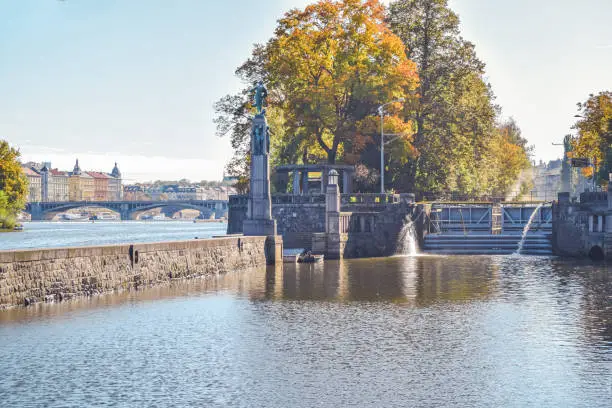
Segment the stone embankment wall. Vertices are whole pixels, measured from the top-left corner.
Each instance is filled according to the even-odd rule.
[[[218,274],[266,265],[266,256],[270,257],[270,251],[278,252],[278,248],[269,248],[271,242],[265,237],[231,237],[200,240],[124,245],[27,250],[19,251],[0,251],[0,308],[4,308],[44,301],[62,300],[78,296],[83,296],[142,287],[166,282],[176,279]],[[282,251],[282,240],[275,244]]]
[[[399,248],[402,244],[401,240],[407,238],[401,236],[402,229],[407,222],[413,222],[417,242],[420,248],[423,239],[425,218],[422,214],[425,210],[422,205],[399,204],[401,205],[390,206],[383,211],[376,213],[361,213],[355,212],[350,214],[349,229],[347,233],[344,254],[344,258],[357,258],[390,256],[400,253]]]
[[[277,222],[278,235],[282,235],[284,248],[299,248],[312,249],[312,241],[314,234],[325,233],[325,195],[303,196],[273,195],[272,216]],[[382,235],[383,230],[388,231],[387,237],[384,237],[384,241],[389,241],[389,235],[397,235],[396,229],[403,225],[402,217],[406,215],[406,208],[398,204],[358,204],[341,202],[341,208],[342,212],[374,212],[379,213],[386,212],[376,220]],[[243,232],[243,222],[246,218],[248,201],[246,196],[230,196],[228,215],[228,234],[238,234]],[[383,242],[383,236],[377,236],[377,242],[375,246],[379,248],[385,246],[384,252],[389,252],[391,245],[387,242]],[[371,240],[371,235],[354,236],[355,241],[362,239]],[[381,253],[377,249],[375,253]]]
[[[591,257],[596,259],[602,256],[612,260],[612,193],[598,193],[581,194],[581,202],[570,202],[569,193],[559,193],[558,201],[553,204],[553,228],[552,235],[553,251],[555,255],[575,257]],[[606,200],[609,195],[610,199]]]

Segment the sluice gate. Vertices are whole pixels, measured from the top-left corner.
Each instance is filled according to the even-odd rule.
[[[428,233],[424,238],[423,249],[426,253],[449,254],[511,254],[516,252],[524,230],[533,214],[532,222],[526,236],[521,254],[530,255],[552,255],[552,206],[543,204],[539,209],[537,203],[433,203],[428,221],[427,228]]]

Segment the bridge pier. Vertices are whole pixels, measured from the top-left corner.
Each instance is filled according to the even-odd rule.
[[[31,203],[29,206],[29,211],[31,216],[31,220],[34,221],[40,221],[44,220],[44,216],[41,204],[37,202],[38,203]]]

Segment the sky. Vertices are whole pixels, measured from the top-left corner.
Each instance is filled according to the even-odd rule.
[[[82,169],[110,171],[116,160],[127,182],[167,179],[217,180],[222,177],[224,166],[233,153],[228,138],[215,136],[213,103],[226,94],[235,92],[243,86],[234,75],[235,70],[249,55],[254,43],[263,43],[272,35],[277,19],[290,9],[307,5],[309,0],[268,0],[257,2],[241,0],[210,1],[194,0],[104,0],[0,0],[0,137],[20,149],[23,161],[51,161],[54,167],[71,170],[77,157]],[[477,0],[450,0],[450,6],[460,15],[462,36],[475,44],[477,54],[487,65],[486,72],[504,116],[515,118],[524,135],[535,148],[535,159],[551,160],[562,155],[562,147],[551,144],[560,142],[575,120],[577,102],[585,100],[589,94],[612,88],[612,0],[517,0],[509,1]]]

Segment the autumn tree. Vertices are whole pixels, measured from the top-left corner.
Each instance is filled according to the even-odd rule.
[[[303,10],[292,10],[280,19],[274,37],[268,44],[266,70],[270,75],[270,85],[282,91],[285,116],[289,134],[304,133],[306,143],[314,142],[324,153],[329,163],[334,163],[342,151],[354,153],[363,149],[373,129],[367,118],[377,118],[377,107],[383,102],[403,96],[415,88],[417,81],[416,67],[407,57],[401,39],[394,35],[384,23],[384,7],[376,0],[349,0],[333,1],[325,0],[308,6]]]
[[[521,135],[520,130],[513,119],[497,124],[487,144],[480,168],[481,186],[481,192],[489,196],[495,197],[512,198],[520,193],[519,177],[522,171],[530,166],[530,161],[528,152],[532,150],[526,146],[527,141]]]
[[[573,127],[577,132],[577,136],[573,141],[573,153],[574,157],[583,157],[592,160],[601,171],[599,177],[602,182],[608,180],[608,173],[612,171],[612,167],[609,161],[610,151],[612,148],[612,91],[604,91],[595,95],[591,94],[585,102],[577,104],[579,113],[577,116],[579,118]],[[586,176],[592,176],[592,168],[587,168],[583,170]]]
[[[249,114],[250,109],[248,88],[258,79],[263,79],[267,84],[269,92],[268,118],[272,123],[273,136],[272,141],[276,160],[296,162],[323,159],[330,163],[342,158],[359,153],[377,132],[377,108],[381,103],[410,94],[418,82],[416,66],[407,58],[403,43],[385,24],[383,6],[376,0],[322,0],[307,7],[303,10],[293,9],[279,20],[273,38],[264,46],[256,46],[250,59],[237,70],[238,76],[245,80],[247,87],[238,95],[224,97],[216,105],[218,134],[232,133],[232,145],[237,153],[228,170],[243,169],[247,162],[244,158],[248,150]],[[389,130],[393,126],[402,130],[407,136],[404,141],[409,153],[410,121],[398,115],[401,105],[389,108]]]
[[[4,228],[9,227],[14,224],[17,213],[23,209],[27,193],[27,179],[23,173],[19,159],[20,155],[19,151],[13,148],[4,140],[0,140],[0,222]]]

